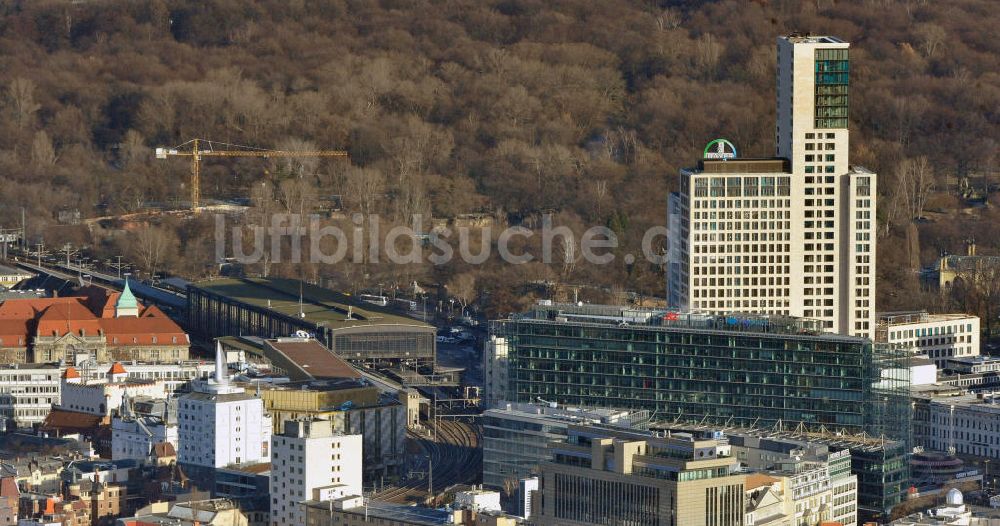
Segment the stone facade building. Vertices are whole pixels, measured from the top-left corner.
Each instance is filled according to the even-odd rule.
[[[103,363],[117,361],[174,362],[188,359],[190,341],[187,334],[156,306],[144,306],[137,301],[126,281],[124,291],[111,293],[96,287],[86,287],[80,290],[80,296],[48,298],[9,299],[0,304],[0,357],[10,363],[44,363],[62,361],[73,364],[77,353],[87,353]]]

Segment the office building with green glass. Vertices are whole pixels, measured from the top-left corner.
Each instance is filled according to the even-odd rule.
[[[649,410],[653,420],[697,421],[720,426],[767,427],[779,424],[789,428],[885,436],[908,444],[910,424],[908,352],[899,347],[873,343],[865,338],[825,333],[822,326],[811,320],[774,315],[732,314],[682,314],[674,312],[591,305],[537,305],[531,311],[491,323],[492,336],[486,359],[501,357],[494,366],[504,368],[503,382],[486,396],[515,402],[546,401],[581,406]]]

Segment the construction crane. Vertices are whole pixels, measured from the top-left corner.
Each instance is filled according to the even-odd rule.
[[[347,151],[335,150],[293,151],[260,149],[209,141],[202,139],[193,139],[182,144],[172,148],[159,147],[155,149],[156,159],[166,159],[170,157],[191,157],[191,209],[196,212],[200,204],[200,163],[204,157],[227,157],[232,158],[241,157],[278,158],[307,157],[338,157],[347,158]],[[215,145],[245,149],[215,149]]]

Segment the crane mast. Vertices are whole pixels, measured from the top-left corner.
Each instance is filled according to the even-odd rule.
[[[220,150],[212,148],[212,142],[196,138],[174,148],[159,147],[155,149],[156,159],[166,159],[170,157],[191,157],[191,209],[196,212],[199,207],[201,199],[200,184],[200,165],[204,157],[227,157],[231,158],[242,157],[269,158],[320,157],[331,157],[346,158],[348,155],[346,151],[338,150],[312,150],[302,151],[257,149],[227,150]],[[202,149],[202,143],[208,143],[210,149]]]

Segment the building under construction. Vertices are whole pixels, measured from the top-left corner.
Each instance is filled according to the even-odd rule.
[[[350,296],[295,280],[266,278],[232,279],[227,278],[201,282],[188,285],[187,308],[189,329],[192,334],[208,339],[226,336],[253,336],[270,339],[304,333],[314,337],[337,355],[357,365],[393,373],[411,385],[450,382],[450,378],[436,379],[435,362],[435,328],[430,325],[354,299]]]

